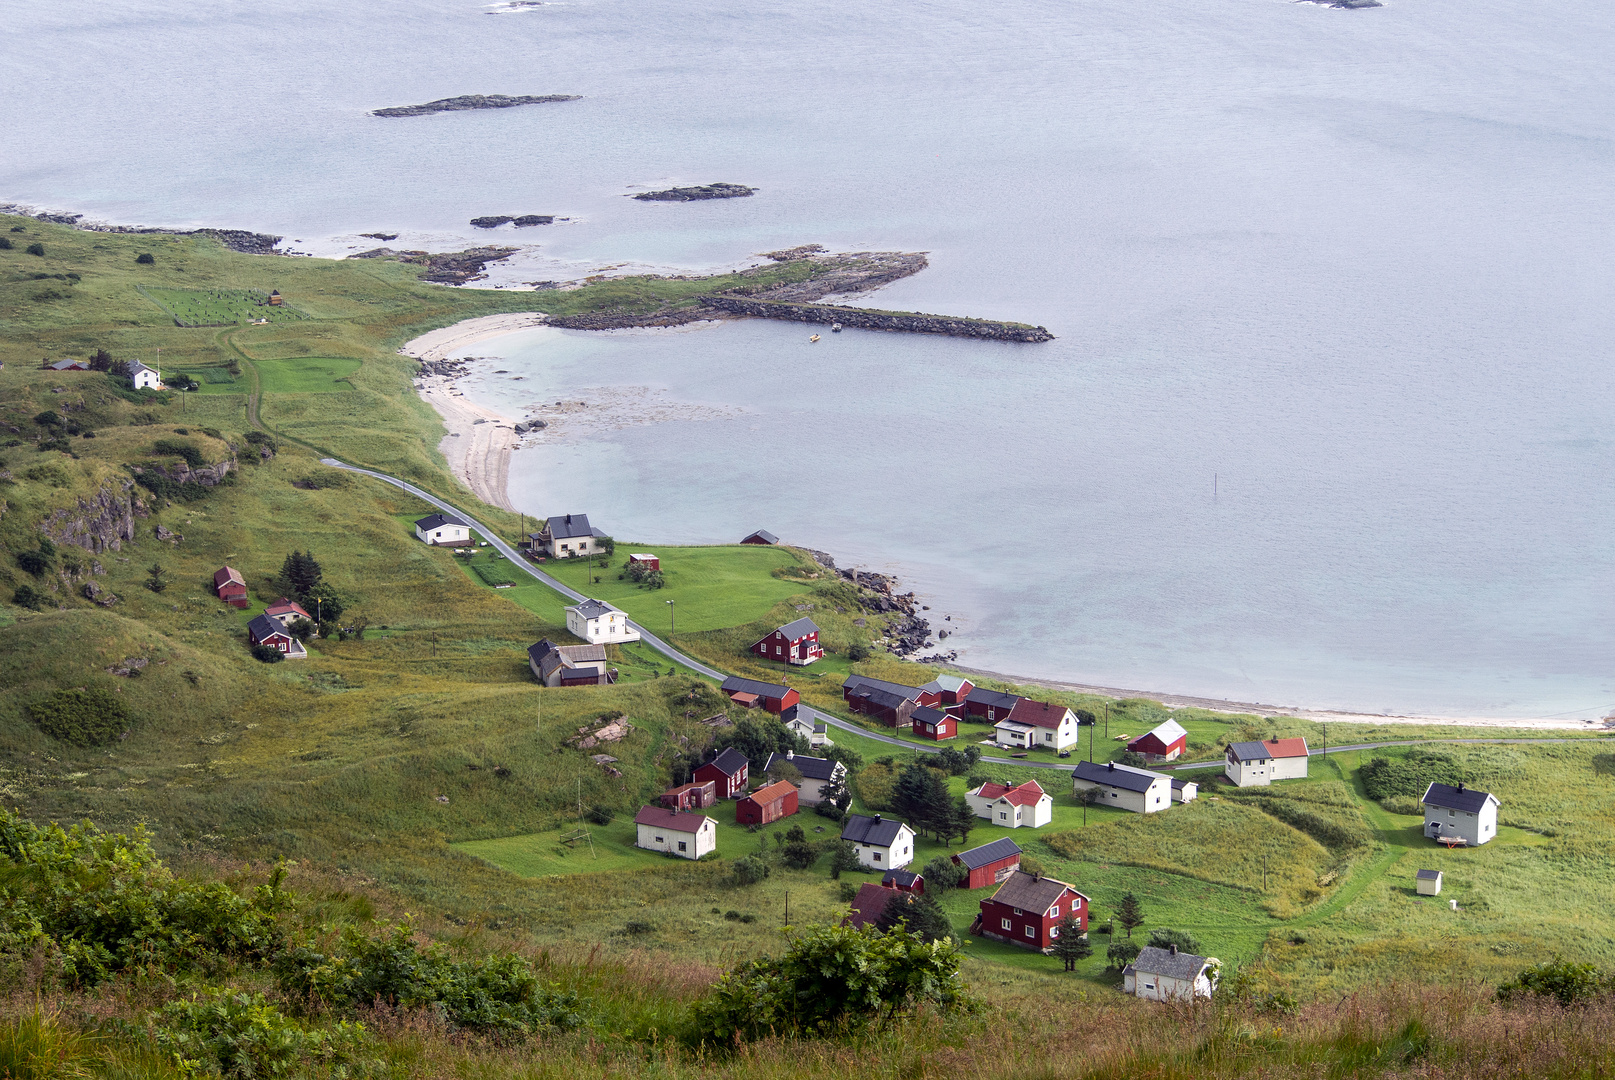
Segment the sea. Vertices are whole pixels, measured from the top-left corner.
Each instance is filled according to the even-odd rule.
[[[315,255],[502,242],[523,250],[479,285],[510,288],[639,270],[689,274],[751,264],[780,247],[928,252],[930,268],[861,300],[868,306],[1030,322],[1057,335],[1035,346],[879,333],[752,321],[600,334],[543,329],[478,343],[468,395],[514,415],[554,401],[615,401],[623,418],[517,452],[510,494],[530,514],[580,512],[633,546],[732,542],[759,527],[851,566],[898,574],[965,665],[1020,675],[1299,707],[1451,716],[1598,719],[1615,708],[1615,364],[1615,8],[1566,0],[1398,0],[1356,11],[1287,0],[915,0],[905,4],[691,0],[392,0],[45,5],[9,0],[0,59],[0,201],[134,225],[257,229]],[[582,95],[573,103],[380,119],[369,110],[473,93]],[[677,204],[633,200],[635,191],[719,181],[755,186],[752,198]],[[478,231],[469,219],[491,214],[555,214],[555,225]]]

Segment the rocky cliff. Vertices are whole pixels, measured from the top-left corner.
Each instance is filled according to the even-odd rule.
[[[126,481],[120,485],[103,487],[92,499],[80,498],[76,507],[57,510],[41,523],[41,531],[56,543],[74,545],[96,553],[121,550],[122,543],[135,537],[135,518],[148,516],[147,506],[133,493],[133,482]]]

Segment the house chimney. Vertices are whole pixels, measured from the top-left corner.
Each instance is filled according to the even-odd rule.
[[[1464,790],[1464,784],[1461,780],[1456,789],[1461,794]]]
[[[1171,955],[1176,956],[1178,953],[1178,948],[1176,944],[1169,945],[1169,951]]]
[[[1114,761],[1112,761],[1107,763],[1107,770],[1111,772],[1115,772],[1115,765]]]
[[[787,761],[794,759],[794,750],[789,748],[786,752],[785,757]]]

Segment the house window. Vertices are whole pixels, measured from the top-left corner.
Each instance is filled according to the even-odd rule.
[[[1001,928],[1005,930],[1009,930],[1013,928],[1010,919],[1005,918],[1001,920]]]
[[[1029,938],[1035,938],[1035,929],[1031,926],[1027,926],[1024,928],[1025,936]]]
[[[878,862],[881,861],[881,852],[873,852],[873,860]]]
[[[1002,819],[1007,819],[1008,815],[1004,812],[1000,812],[999,816],[1001,820]]]
[[[1058,938],[1060,934],[1059,928],[1057,926],[1050,929],[1050,939]]]
[[[660,836],[654,836],[654,843],[665,843],[664,837]]]
[[[687,850],[687,843],[681,840],[678,844],[678,850],[682,852]]]

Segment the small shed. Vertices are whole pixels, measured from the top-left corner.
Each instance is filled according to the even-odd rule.
[[[1000,883],[1018,869],[1023,850],[1012,840],[1006,837],[984,845],[961,852],[952,856],[952,861],[967,871],[969,876],[964,888],[973,890]]]
[[[676,811],[685,812],[714,806],[716,800],[716,783],[710,780],[699,782],[690,782],[671,789],[664,793],[659,800],[663,807]]]
[[[916,736],[931,739],[935,741],[945,741],[956,737],[958,733],[956,718],[940,709],[924,706],[913,709],[910,720],[912,731]]]
[[[269,306],[283,306],[284,301],[278,290],[272,290],[268,299]]]
[[[216,593],[221,600],[239,609],[247,608],[249,604],[246,585],[240,572],[226,564],[215,572],[214,583]]]
[[[796,813],[798,809],[798,792],[795,785],[785,781],[779,781],[767,785],[739,799],[736,804],[736,824],[765,825]]]
[[[775,545],[780,542],[775,535],[765,530],[759,529],[749,534],[739,542],[744,545]]]
[[[887,871],[883,876],[881,886],[888,888],[894,888],[900,891],[921,894],[925,891],[923,875],[900,869]]]
[[[1416,891],[1418,895],[1435,896],[1440,894],[1443,882],[1443,874],[1440,870],[1420,869],[1416,873]]]
[[[738,797],[744,794],[748,785],[749,761],[743,753],[733,748],[726,748],[712,760],[695,769],[693,779],[698,782],[714,782],[716,798],[723,799]]]
[[[658,555],[646,553],[630,553],[629,558],[629,564],[642,566],[649,570],[660,571],[660,561]]]

